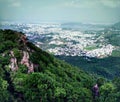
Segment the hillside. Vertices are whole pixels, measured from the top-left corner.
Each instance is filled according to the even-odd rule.
[[[113,24],[111,28],[114,30],[120,30],[120,22],[115,23],[114,26]]]
[[[35,45],[28,41],[26,37],[23,33],[10,30],[0,30],[0,102],[119,102],[120,94],[119,95],[120,89],[120,78],[117,78],[112,81],[106,81],[105,79],[101,78],[95,78],[89,74],[64,62],[59,60],[55,58],[49,54],[36,47]],[[96,82],[97,83],[99,87],[99,91],[100,95],[94,98],[91,90],[93,86]]]
[[[65,101],[65,102],[69,101],[82,102],[92,102],[92,98],[91,89],[94,83],[92,76],[91,76],[87,73],[83,72],[83,71],[76,68],[74,68],[70,65],[62,61],[56,59],[52,56],[47,53],[36,47],[31,43],[29,42],[24,34],[15,31],[9,30],[0,30],[0,81],[0,88],[2,95],[0,95],[0,102],[30,102],[61,102]]]
[[[119,76],[120,78],[120,56],[119,58],[118,54],[120,54],[120,53],[117,54],[117,51],[114,51],[114,55],[116,56],[111,56],[104,58],[99,59],[97,58],[82,57],[78,56],[55,56],[58,58],[62,60],[64,59],[66,62],[70,63],[75,66],[77,66],[90,73],[95,74],[99,76],[104,77],[108,79],[114,79],[114,78]]]
[[[120,37],[120,22],[114,24],[111,26],[107,28],[109,29],[105,29],[104,32],[104,36],[107,40],[108,38],[109,43],[115,46],[120,46],[120,39],[119,41]]]

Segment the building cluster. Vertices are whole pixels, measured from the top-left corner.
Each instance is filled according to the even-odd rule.
[[[106,39],[103,37],[104,33],[98,34],[97,31],[93,31],[81,32],[80,30],[68,29],[64,29],[61,24],[52,24],[45,23],[41,24],[28,24],[16,25],[15,27],[21,29],[31,41],[33,41],[36,45],[44,50],[49,51],[49,52],[54,54],[55,55],[75,56],[80,56],[97,57],[103,57],[111,55],[113,50],[115,49],[115,47],[108,43]],[[85,49],[90,46],[92,47],[96,46],[95,47],[94,49]],[[13,25],[11,26],[14,27]]]

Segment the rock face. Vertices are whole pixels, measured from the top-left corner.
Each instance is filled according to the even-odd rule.
[[[28,69],[28,73],[34,72],[34,66],[32,62],[30,62]]]
[[[12,51],[10,51],[10,55],[11,57],[10,62],[11,62],[9,66],[10,67],[12,71],[16,71],[18,68],[17,60],[14,55],[14,52]]]
[[[26,35],[22,35],[21,38],[21,40],[24,44],[25,46],[27,42],[27,38]]]
[[[27,66],[28,68],[29,66],[29,56],[28,52],[24,51],[23,52],[23,57],[21,61],[21,64],[23,64]]]
[[[28,53],[27,46],[26,47],[27,39],[25,35],[23,35],[21,36],[19,41],[20,43],[23,43],[25,48],[26,48],[22,51],[23,54],[23,56],[21,60],[20,64],[22,64],[25,65],[28,68],[28,73],[34,72],[34,64],[29,60],[29,53]],[[15,57],[15,55],[14,55],[14,51],[12,51],[12,50],[10,51],[10,57],[12,58],[10,59],[10,65],[9,66],[11,68],[12,71],[16,71],[18,69],[18,64],[19,62],[17,61],[17,58]],[[25,49],[26,49],[26,50]]]
[[[28,73],[33,72],[34,72],[34,67],[32,66],[34,66],[32,62],[30,61],[29,60],[29,53],[27,51],[23,51],[23,57],[21,61],[21,65],[22,64],[26,65],[28,69]]]
[[[29,53],[27,51],[23,51],[23,57],[20,63],[21,64],[25,65],[28,69],[28,73],[34,72],[34,65],[29,59]],[[10,63],[9,67],[10,67],[12,71],[14,71],[18,70],[18,65],[17,58],[15,56],[13,51],[10,51],[10,55],[11,59],[10,57]]]

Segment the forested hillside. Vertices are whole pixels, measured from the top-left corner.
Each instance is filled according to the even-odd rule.
[[[119,58],[118,54],[120,55],[119,50],[118,52],[117,50],[112,53],[115,55],[104,58],[98,59],[99,58],[94,58],[75,56],[55,56],[58,58],[62,60],[63,59],[67,62],[72,64],[73,65],[77,66],[90,73],[95,74],[102,77],[109,79],[114,79],[114,77],[116,77],[120,76],[120,57]]]
[[[0,102],[119,102],[120,96],[120,83],[119,85],[120,79],[118,78],[117,78],[110,82],[102,78],[98,78],[87,73],[66,63],[55,58],[51,55],[43,51],[30,42],[28,40],[24,34],[22,33],[10,30],[0,30]],[[99,95],[96,97],[91,89],[97,82],[99,89]]]

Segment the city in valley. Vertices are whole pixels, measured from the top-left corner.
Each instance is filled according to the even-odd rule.
[[[105,30],[104,32],[106,25],[102,25],[88,24],[81,24],[81,23],[74,26],[75,25],[70,23],[66,24],[50,23],[32,24],[26,24],[6,23],[2,23],[2,28],[5,29],[11,29],[24,32],[29,39],[30,40],[37,46],[41,48],[46,51],[55,55],[74,56],[81,56],[94,57],[101,58],[106,57],[111,55],[113,50],[114,50],[118,47],[116,46],[114,46],[107,41],[109,40],[104,37]]]

